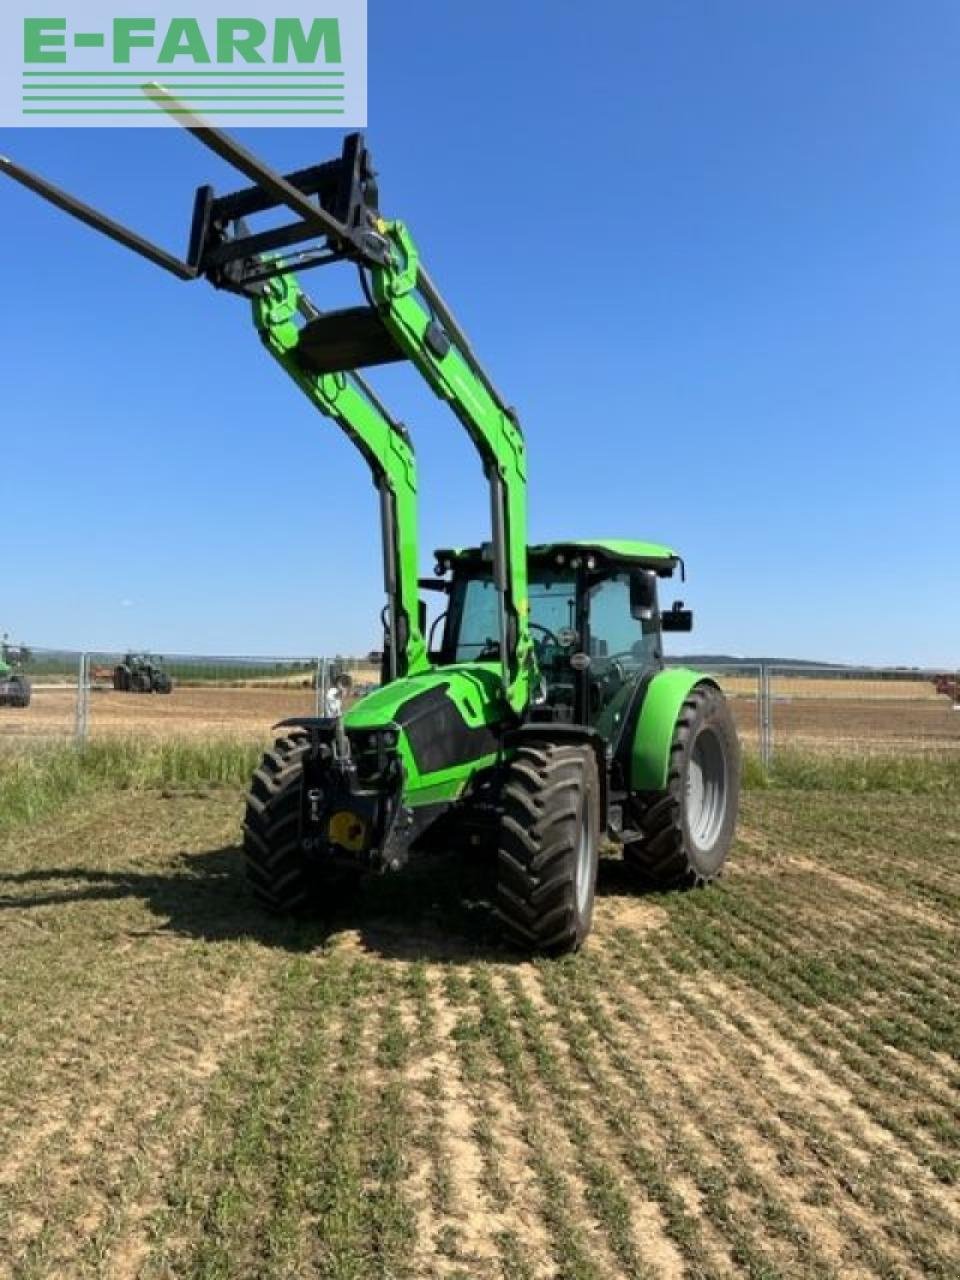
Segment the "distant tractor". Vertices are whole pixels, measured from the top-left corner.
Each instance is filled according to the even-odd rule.
[[[113,686],[115,691],[122,692],[171,694],[173,690],[173,682],[168,673],[164,671],[150,655],[129,654],[115,667],[113,673]]]
[[[22,672],[14,671],[5,656],[0,656],[0,706],[7,706],[25,708],[30,705],[32,690],[30,681]]]

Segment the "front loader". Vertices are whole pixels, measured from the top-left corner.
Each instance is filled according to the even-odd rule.
[[[528,546],[526,446],[517,416],[498,390],[427,272],[407,226],[382,217],[373,163],[360,135],[348,136],[340,158],[282,177],[225,135],[191,116],[160,86],[145,87],[186,129],[254,184],[224,196],[205,186],[197,192],[188,254],[182,261],[12,163],[0,161],[8,176],[182,279],[203,279],[250,300],[261,343],[312,402],[348,436],[367,463],[380,501],[385,592],[383,685],[336,718],[289,719],[252,779],[244,827],[245,865],[254,894],[272,910],[290,911],[319,906],[345,872],[397,870],[419,847],[470,843],[489,848],[496,864],[496,907],[510,937],[526,949],[553,954],[577,948],[590,930],[601,842],[613,841],[645,887],[681,888],[704,884],[720,871],[732,841],[740,782],[740,751],[731,715],[720,688],[703,673],[664,666],[661,631],[691,629],[691,614],[679,603],[661,613],[657,585],[683,567],[674,550],[651,542],[579,539]],[[490,536],[473,547],[437,551],[433,577],[420,578],[415,455],[410,434],[388,412],[360,370],[402,360],[412,365],[437,396],[447,401],[477,450],[491,500]],[[324,313],[304,292],[297,273],[340,262],[358,271],[363,304]],[[442,597],[442,624],[425,637],[424,590]],[[249,220],[282,208],[295,219],[253,231]]]

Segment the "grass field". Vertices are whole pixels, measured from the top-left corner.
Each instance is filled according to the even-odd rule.
[[[501,948],[488,910],[486,869],[459,859],[436,860],[394,880],[374,882],[323,920],[297,925],[268,920],[248,902],[236,847],[244,758],[224,758],[218,787],[199,782],[212,765],[189,749],[132,763],[104,750],[69,781],[66,804],[40,766],[15,781],[0,771],[0,801],[21,797],[0,843],[0,1275],[15,1277],[287,1277],[613,1280],[614,1276],[957,1277],[960,1273],[960,1137],[956,959],[960,876],[960,807],[956,765],[853,765],[831,774],[814,762],[790,775],[797,784],[747,792],[739,839],[725,880],[705,893],[636,897],[618,859],[603,864],[594,938],[577,958],[530,964]]]

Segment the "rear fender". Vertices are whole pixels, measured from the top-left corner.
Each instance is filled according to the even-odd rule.
[[[676,724],[682,705],[693,689],[701,684],[719,687],[714,680],[689,668],[668,668],[657,673],[647,687],[636,724],[630,758],[630,790],[645,792],[665,790],[669,769],[670,749]]]

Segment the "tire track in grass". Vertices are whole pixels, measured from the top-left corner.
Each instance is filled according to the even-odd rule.
[[[688,991],[689,978],[678,979],[666,963],[659,964],[650,956],[641,973],[632,968],[628,957],[621,952],[615,956],[616,969],[637,994],[630,1000],[621,989],[609,990],[605,998],[612,1007],[614,1017],[632,1031],[646,1026],[635,1000],[649,1001],[651,988],[663,993],[669,1002],[682,1006],[699,1025],[701,1038],[694,1053],[698,1061],[708,1062],[720,1095],[742,1092],[744,1059],[756,1068],[750,1077],[750,1107],[745,1109],[741,1129],[749,1145],[751,1129],[774,1150],[779,1167],[795,1171],[798,1158],[814,1161],[824,1168],[844,1198],[838,1204],[835,1193],[819,1206],[839,1218],[834,1239],[837,1244],[848,1238],[856,1246],[862,1263],[880,1275],[901,1274],[910,1254],[924,1267],[941,1265],[934,1240],[892,1228],[891,1216],[901,1208],[900,1198],[877,1180],[877,1148],[861,1149],[865,1135],[854,1127],[845,1133],[843,1111],[828,1111],[824,1119],[823,1084],[800,1075],[801,1084],[792,1098],[782,1084],[791,1074],[791,1064],[778,1062],[772,1079],[768,1044],[745,1044],[738,1033],[735,1047],[730,1042],[731,1026],[700,998]],[[817,1221],[809,1217],[806,1205],[791,1197],[792,1210],[804,1218],[808,1237],[818,1240]],[[882,1248],[876,1238],[879,1224],[889,1236],[897,1256]],[[835,1249],[831,1261],[839,1266],[843,1250]],[[820,1113],[823,1124],[814,1119],[812,1111]],[[838,1132],[846,1139],[841,1145]]]
[[[880,919],[914,931],[939,934],[951,926],[951,915],[902,896],[903,884],[879,886],[863,879],[864,866],[859,866],[860,876],[854,874],[854,869],[840,870],[832,860],[818,859],[814,851],[804,852],[790,848],[771,858],[769,845],[760,840],[746,837],[741,831],[738,835],[737,848],[740,853],[746,852],[751,861],[746,873],[752,877],[802,888],[812,882],[817,886],[827,884],[832,901],[837,893],[874,924]],[[936,878],[927,858],[915,863],[914,872],[929,881]],[[884,843],[889,849],[891,834],[888,830],[884,835]]]
[[[700,1196],[700,1207],[734,1264],[748,1276],[794,1275],[798,1254],[812,1276],[829,1277],[833,1272],[809,1236],[766,1183],[747,1163],[743,1152],[711,1114],[696,1103],[696,1089],[680,1079],[679,1062],[668,1057],[650,1035],[629,1054],[615,1036],[612,1022],[602,1017],[598,1000],[603,983],[594,980],[598,964],[595,956],[568,967],[563,982],[556,971],[546,966],[541,969],[544,996],[550,1000],[571,1057],[573,1073],[588,1075],[606,1118],[620,1131],[634,1129],[634,1122],[620,1114],[615,1099],[625,1095],[643,1103],[655,1119],[659,1141],[671,1164],[692,1180]]]

